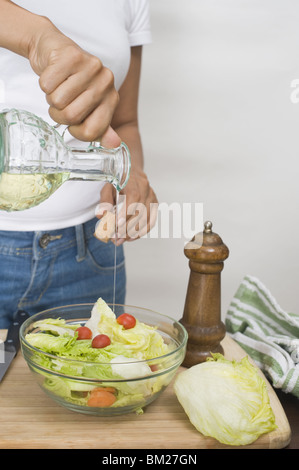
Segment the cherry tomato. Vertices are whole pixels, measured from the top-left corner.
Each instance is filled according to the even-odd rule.
[[[92,332],[88,327],[82,326],[76,329],[77,333],[78,331],[78,335],[77,339],[80,340],[87,339],[91,339],[92,337]]]
[[[96,336],[95,336],[92,341],[92,347],[95,348],[103,348],[111,344],[110,338],[106,335],[104,334],[100,334]]]
[[[117,318],[117,322],[121,325],[126,329],[130,329],[134,327],[136,325],[136,321],[135,317],[127,313],[123,313]]]

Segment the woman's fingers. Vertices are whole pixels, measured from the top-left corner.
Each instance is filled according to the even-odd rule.
[[[45,49],[41,44],[43,59],[40,63],[47,62],[41,72],[39,81],[41,89],[45,92],[51,118],[58,123],[69,126],[69,132],[76,138],[83,141],[101,140],[105,136],[109,146],[115,147],[119,145],[120,139],[116,139],[116,133],[112,136],[110,124],[119,100],[118,92],[115,88],[113,73],[96,57],[88,53],[64,36],[56,33],[51,38],[47,37],[47,47],[53,46],[44,61]]]

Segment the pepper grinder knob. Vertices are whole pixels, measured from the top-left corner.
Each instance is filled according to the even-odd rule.
[[[206,223],[205,221],[204,228],[204,233],[211,233],[212,231],[212,222],[208,221]]]
[[[220,237],[220,236],[212,231],[213,226],[211,222],[207,221],[204,225],[204,231],[195,235],[191,241],[186,244],[184,251],[185,256],[189,259],[190,274],[183,315],[180,321],[186,329],[188,333],[188,339],[186,355],[183,366],[190,367],[194,365],[205,361],[213,353],[223,353],[223,349],[220,343],[224,337],[226,332],[224,323],[221,320],[221,272],[224,266],[224,260],[228,258],[229,254],[229,250]]]

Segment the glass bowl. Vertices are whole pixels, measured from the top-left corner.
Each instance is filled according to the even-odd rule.
[[[114,368],[107,362],[92,362],[61,357],[47,353],[31,345],[25,338],[28,333],[34,333],[40,331],[34,326],[35,322],[49,318],[62,318],[69,324],[83,326],[90,317],[93,304],[76,304],[45,310],[28,318],[22,325],[20,331],[21,350],[30,370],[37,382],[47,395],[60,405],[70,410],[87,414],[107,417],[134,412],[143,412],[143,408],[155,400],[170,383],[184,359],[186,351],[187,333],[182,324],[169,317],[147,309],[132,306],[114,305],[113,310],[117,318],[123,312],[131,314],[139,321],[156,328],[163,338],[164,342],[169,345],[169,351],[165,355],[148,360],[128,362],[114,362]],[[112,392],[116,399],[113,404],[96,406],[89,400],[91,391],[97,388],[106,392]],[[119,372],[127,377],[120,376]]]

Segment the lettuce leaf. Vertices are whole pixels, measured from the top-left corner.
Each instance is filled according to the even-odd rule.
[[[59,336],[55,336],[50,334],[38,332],[36,333],[30,333],[26,335],[26,341],[31,345],[47,353],[57,355],[62,355],[72,347],[76,342],[76,337],[68,335],[69,334]]]
[[[112,325],[116,321],[116,317],[114,313],[110,307],[106,303],[102,298],[99,298],[92,308],[91,315],[90,319],[84,324],[92,331],[93,337],[101,333],[104,333],[101,328],[102,323],[107,321],[108,323],[112,321]]]
[[[47,331],[52,333],[53,334],[63,335],[66,334],[73,336],[75,335],[75,330],[77,329],[77,325],[69,324],[63,319],[57,318],[59,319],[54,319],[50,318],[48,319],[42,320],[35,322],[33,326],[36,328],[38,328],[42,331]]]

